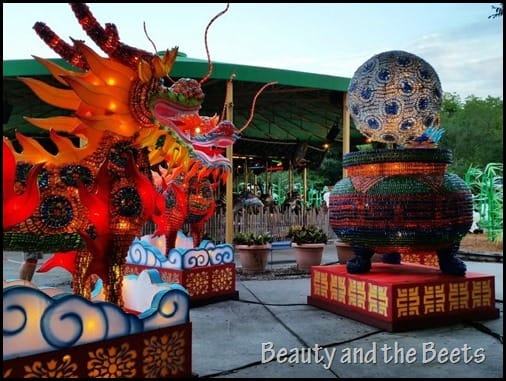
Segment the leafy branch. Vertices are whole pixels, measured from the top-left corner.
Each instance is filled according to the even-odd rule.
[[[502,3],[499,7],[492,5],[491,6],[495,13],[491,15],[488,16],[488,19],[493,19],[504,16],[503,15],[503,5]]]

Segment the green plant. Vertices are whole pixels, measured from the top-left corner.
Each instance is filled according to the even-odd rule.
[[[298,244],[311,243],[327,243],[328,237],[326,233],[320,228],[315,225],[293,225],[289,227],[286,237],[291,239],[294,243]]]
[[[264,245],[272,242],[272,235],[268,232],[259,233],[249,232],[239,232],[234,235],[233,239],[233,243],[239,245],[249,245],[247,246],[256,245]]]
[[[503,163],[489,163],[482,169],[474,166],[470,166],[465,175],[464,180],[470,188],[473,195],[473,208],[480,213],[480,218],[478,225],[487,232],[487,238],[491,241],[498,241],[502,239],[503,233]]]

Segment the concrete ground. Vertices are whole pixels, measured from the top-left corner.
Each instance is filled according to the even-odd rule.
[[[503,263],[468,262],[468,271],[495,275],[496,305],[500,312],[500,318],[486,321],[470,321],[465,323],[427,329],[391,333],[307,304],[307,297],[310,293],[310,277],[270,280],[237,278],[236,289],[239,293],[239,300],[228,300],[192,308],[190,314],[192,325],[192,370],[195,376],[211,378],[408,378],[503,378]],[[58,268],[46,273],[36,273],[32,282],[40,286],[53,286],[70,290],[70,274]],[[4,252],[3,279],[17,278],[23,254],[14,252]],[[268,269],[272,270],[295,266],[293,251],[289,249],[273,251]],[[332,243],[325,248],[322,264],[331,264],[337,262],[336,249]],[[48,253],[40,262],[49,258]]]

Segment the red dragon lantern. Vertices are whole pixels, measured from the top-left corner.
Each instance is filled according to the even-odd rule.
[[[28,122],[47,131],[58,150],[57,154],[50,154],[34,140],[17,132],[16,138],[23,150],[16,152],[10,140],[4,140],[4,173],[8,174],[4,187],[4,247],[11,250],[57,252],[43,270],[59,265],[73,271],[73,290],[77,294],[90,298],[90,276],[96,273],[103,281],[106,300],[121,305],[120,290],[128,248],[147,220],[152,220],[157,226],[157,234],[168,234],[181,224],[182,216],[177,220],[168,214],[163,192],[169,188],[168,182],[156,189],[151,171],[161,165],[169,171],[180,171],[183,186],[189,194],[179,194],[177,203],[186,201],[188,216],[198,216],[189,222],[195,224],[193,235],[197,244],[201,240],[203,225],[214,209],[207,192],[195,188],[212,190],[213,182],[226,180],[227,164],[220,152],[237,139],[239,131],[230,122],[198,115],[204,96],[200,85],[211,76],[212,66],[208,53],[209,71],[200,81],[184,78],[173,81],[169,75],[177,56],[177,46],[161,55],[154,54],[123,44],[113,23],[100,26],[85,3],[69,3],[77,19],[88,35],[108,56],[102,58],[82,41],[72,40],[72,45],[65,42],[41,21],[34,25],[35,31],[50,47],[77,70],[68,70],[48,60],[36,57],[37,61],[46,67],[60,85],[55,87],[33,78],[20,78],[41,100],[55,107],[69,111],[69,115],[44,118],[25,118]],[[25,175],[21,182],[25,193],[13,192],[15,173],[22,170]],[[29,199],[22,213],[17,213],[18,200]],[[206,48],[207,52],[207,32],[212,22],[228,10],[228,6],[216,15],[206,27]],[[68,137],[81,138],[81,147],[76,147]]]

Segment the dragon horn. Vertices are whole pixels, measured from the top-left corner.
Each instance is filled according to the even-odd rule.
[[[89,8],[85,3],[69,3],[76,17],[83,29],[94,42],[111,58],[113,58],[136,70],[141,59],[150,62],[154,55],[146,51],[132,47],[120,42],[119,34],[114,24],[107,23],[105,30],[94,17]]]
[[[251,108],[250,115],[249,119],[247,120],[245,124],[238,132],[239,134],[248,127],[252,120],[254,115],[254,111],[256,103],[256,101],[259,95],[268,87],[272,85],[277,84],[277,82],[269,82],[261,87],[254,97]]]
[[[228,11],[229,7],[229,3],[227,3],[227,5],[225,9],[217,14],[218,15],[214,16],[208,24],[205,31],[205,47],[208,60],[208,68],[209,66],[208,72],[199,82],[200,86],[201,85],[206,81],[208,80],[212,73],[213,67],[210,57],[207,38],[208,31],[213,22],[222,15]]]
[[[78,50],[70,45],[64,41],[45,24],[41,22],[36,22],[33,27],[33,28],[41,39],[54,51],[66,61],[72,65],[79,68],[83,70],[88,70],[89,67],[85,58]]]

